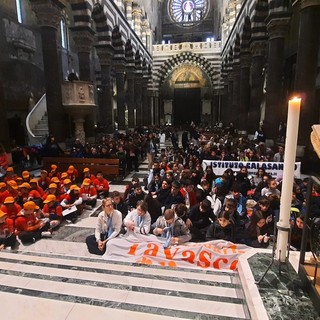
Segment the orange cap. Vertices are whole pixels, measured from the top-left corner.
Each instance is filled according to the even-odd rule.
[[[23,171],[22,174],[23,179],[24,178],[28,178],[30,175],[29,171]]]
[[[18,187],[17,183],[13,180],[10,180],[6,183],[14,189],[18,189]]]
[[[72,185],[71,187],[70,185],[70,190],[74,190],[78,191],[81,189],[76,185]]]
[[[24,188],[31,189],[31,188],[30,184],[25,182],[26,183],[23,183],[17,187],[21,188]]]
[[[91,184],[91,180],[88,178],[87,178],[83,180],[83,185],[86,186],[90,185]]]
[[[37,206],[33,201],[27,201],[29,202],[25,202],[23,206],[23,209],[28,210],[34,210],[38,207]]]
[[[8,197],[6,197],[4,201],[4,204],[11,204],[15,202],[14,198],[10,196]]]
[[[56,201],[56,196],[51,194],[49,194],[43,202],[44,203],[48,203],[54,201]]]

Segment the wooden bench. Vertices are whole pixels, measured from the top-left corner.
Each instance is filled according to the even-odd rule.
[[[63,172],[67,171],[68,167],[72,164],[78,171],[80,179],[83,177],[83,168],[89,168],[91,173],[96,174],[99,170],[103,174],[105,178],[113,178],[119,175],[119,159],[112,159],[90,158],[82,158],[60,157],[42,157],[43,164],[43,168],[49,172],[51,171],[51,165],[53,164],[57,165],[59,172]]]

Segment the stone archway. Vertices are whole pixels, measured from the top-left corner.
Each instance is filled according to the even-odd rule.
[[[212,111],[212,101],[213,93],[211,81],[206,72],[198,65],[188,62],[177,66],[168,74],[166,79],[163,83],[161,89],[161,95],[165,101],[164,110],[164,118],[175,125],[186,125],[192,122],[197,123],[203,122],[204,118],[206,123],[210,124],[212,121],[213,112]]]

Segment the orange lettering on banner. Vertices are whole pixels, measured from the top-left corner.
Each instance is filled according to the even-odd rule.
[[[155,256],[153,257],[157,256],[159,250],[159,246],[158,245],[153,243],[149,243],[148,245],[147,243],[147,248],[149,248],[149,250],[145,250],[144,253],[144,255]]]
[[[228,250],[231,249],[232,253],[234,253],[234,254],[238,253],[237,246],[233,244],[234,245],[231,245],[227,248],[223,250],[225,250],[224,254],[228,254]]]
[[[228,263],[228,259],[224,258],[219,258],[213,262],[213,267],[217,269],[220,269],[220,263],[221,261],[226,264]]]
[[[182,252],[182,256],[186,258],[182,258],[182,260],[186,261],[193,264],[194,262],[195,257],[195,253],[193,251],[187,250]]]
[[[145,258],[147,257],[142,257],[141,259],[136,261],[136,263],[144,264],[148,265],[152,265],[153,264],[151,259]]]
[[[222,251],[224,255],[228,255],[229,254],[229,250],[231,249],[231,253],[234,254],[238,253],[237,252],[235,249],[229,248],[224,248],[226,249],[222,249],[224,250]]]
[[[176,248],[173,254],[171,254],[171,250],[169,248],[165,248],[167,249],[164,249],[164,254],[165,252],[166,259],[171,259],[169,260],[173,259],[179,250],[179,248]]]
[[[210,267],[210,260],[207,259],[206,255],[210,256],[207,258],[212,259],[212,253],[207,251],[201,251],[199,255],[199,260],[197,264],[199,266],[203,268],[206,268]]]
[[[165,266],[173,267],[177,267],[177,265],[175,261],[169,261],[167,265],[165,261],[161,261],[159,264],[164,267]]]
[[[217,253],[221,254],[221,249],[214,247],[213,246],[212,250]]]
[[[215,249],[213,248],[215,247],[211,244],[206,243],[202,246],[211,250]]]
[[[231,263],[230,268],[230,270],[236,270],[237,269],[238,261],[239,260],[235,260]]]
[[[135,244],[131,246],[129,250],[128,254],[133,255],[135,255],[136,250],[139,244]]]

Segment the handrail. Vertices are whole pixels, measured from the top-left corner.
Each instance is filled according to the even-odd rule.
[[[46,94],[44,93],[43,95],[35,105],[29,113],[26,120],[26,125],[28,133],[32,138],[34,138],[36,137],[33,133],[31,129],[30,124],[33,124],[35,122],[33,121],[32,120],[32,116],[36,115],[36,111],[40,105],[43,101],[45,98],[46,100]],[[41,120],[41,117],[37,117],[37,122],[40,118]],[[45,111],[41,113],[43,113],[42,116],[45,114]],[[47,104],[43,104],[46,106],[47,106]],[[44,111],[43,110],[40,110],[40,111]],[[39,114],[39,112],[38,111],[38,116]],[[31,123],[32,121],[33,123]]]
[[[36,124],[35,122],[42,118],[46,111],[46,103],[43,103],[43,101],[46,100],[46,93],[43,94],[43,95],[35,105],[29,113],[26,119],[26,126],[28,133],[32,138],[36,138],[32,131],[31,127],[32,125],[33,129]],[[41,106],[41,102],[44,107],[45,105],[45,108],[41,109],[37,107]]]

